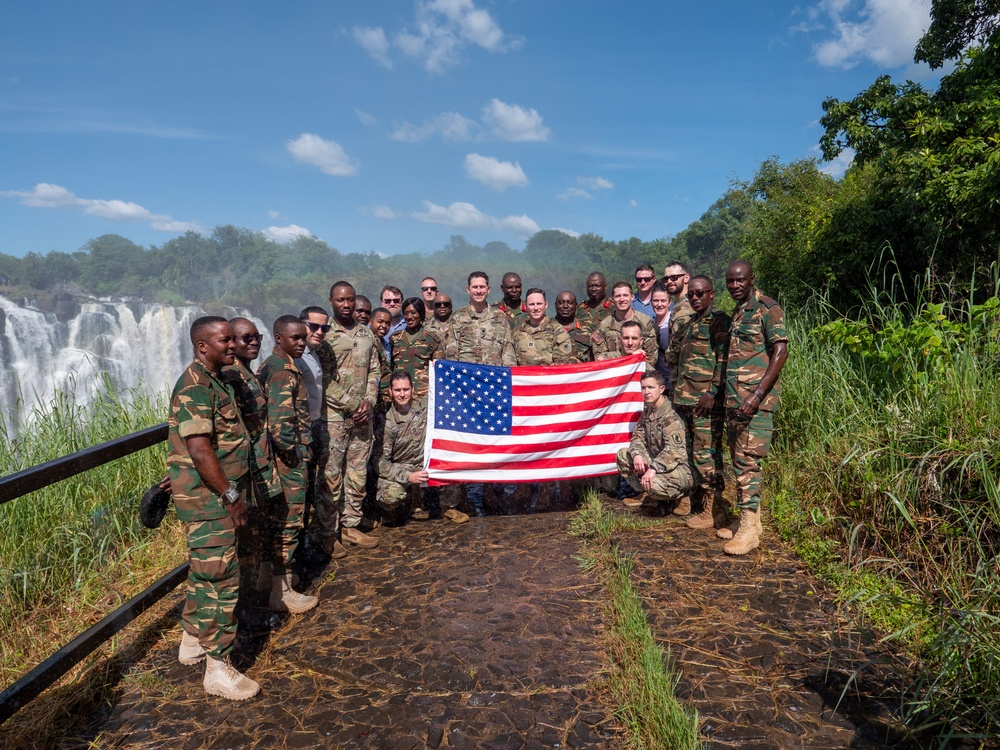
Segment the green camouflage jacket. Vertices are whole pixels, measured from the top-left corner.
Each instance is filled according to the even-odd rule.
[[[442,322],[436,318],[429,318],[424,325],[424,329],[437,335],[443,346],[446,342],[450,325],[450,318],[449,321]]]
[[[408,413],[403,415],[393,406],[386,412],[382,450],[378,463],[378,473],[381,478],[404,484],[408,482],[408,475],[423,468],[423,451],[427,416],[426,403],[422,401],[414,401]]]
[[[501,313],[506,317],[509,327],[513,330],[517,323],[527,318],[527,311],[524,302],[518,308],[510,308],[501,300],[490,305],[491,309]]]
[[[388,407],[391,402],[390,390],[392,369],[392,363],[389,358],[381,341],[377,341],[377,345],[374,348],[377,357],[379,373],[378,378],[378,401],[376,406],[384,411]]]
[[[593,361],[594,357],[592,346],[591,332],[588,326],[578,319],[574,319],[569,325],[563,325],[564,329],[570,337],[575,361],[580,362],[586,362]],[[554,322],[558,323],[558,321],[554,319]]]
[[[271,497],[281,493],[280,480],[274,473],[273,456],[268,439],[267,426],[268,414],[267,399],[256,377],[240,360],[236,359],[234,364],[223,368],[220,377],[233,389],[239,409],[249,436],[255,469],[254,478]]]
[[[595,307],[591,307],[589,299],[578,305],[576,316],[582,325],[592,330],[596,329],[605,318],[613,314],[615,308],[611,298],[607,298]]]
[[[489,307],[481,313],[476,313],[471,306],[465,306],[456,311],[451,317],[448,338],[446,342],[446,358],[454,360],[482,364],[511,367],[517,364],[510,336],[511,331],[505,314]]]
[[[374,407],[377,401],[380,370],[379,359],[376,348],[383,346],[367,326],[355,324],[347,328],[332,317],[330,323],[332,327],[316,350],[322,366],[324,399],[327,421],[334,422],[349,420],[362,402],[366,401]]]
[[[674,405],[695,406],[702,395],[709,393],[716,397],[716,405],[721,409],[724,401],[720,397],[725,376],[730,320],[729,316],[717,306],[713,305],[700,316],[691,317],[683,328],[671,336],[670,347],[676,358],[671,366],[674,374],[672,380],[674,388],[672,396]]]
[[[248,435],[237,405],[234,391],[196,359],[180,376],[172,390],[168,423],[168,450],[167,465],[172,497],[180,520],[187,523],[228,517],[229,513],[216,494],[205,485],[189,454],[185,439],[194,436],[208,436],[226,478],[235,485],[248,472],[250,457],[250,444]]]
[[[674,470],[679,464],[687,462],[686,434],[683,422],[674,410],[668,399],[664,398],[663,402],[659,408],[655,410],[645,407],[633,434],[628,449],[628,453],[630,460],[640,455],[658,473],[667,473]]]
[[[572,342],[565,328],[546,316],[540,322],[538,326],[532,326],[529,319],[525,317],[514,326],[512,334],[517,366],[567,364],[578,361],[574,356]]]
[[[393,370],[403,370],[411,376],[415,398],[423,398],[427,395],[429,384],[429,367],[432,360],[441,359],[444,355],[444,346],[439,336],[425,327],[422,327],[412,334],[405,328],[393,334],[391,338],[393,358]]]
[[[672,368],[677,361],[679,342],[683,335],[683,331],[694,316],[694,311],[690,304],[686,293],[671,304],[669,319],[668,351],[664,353],[666,363]]]
[[[787,341],[782,309],[775,300],[755,289],[744,304],[733,310],[728,349],[726,408],[739,408],[745,400],[757,388],[770,361],[774,344]],[[776,381],[771,389],[765,396],[759,408],[764,411],[777,411],[779,401],[780,381]]]
[[[594,358],[598,360],[615,358],[623,355],[620,345],[620,332],[623,321],[618,321],[613,314],[603,319],[591,335],[593,346]],[[647,368],[651,369],[655,367],[658,351],[658,328],[650,317],[641,312],[632,310],[632,319],[640,324],[642,336],[642,349],[646,356]]]
[[[312,437],[306,388],[302,373],[286,353],[276,346],[273,352],[258,368],[257,377],[267,398],[268,414],[268,431],[273,451],[280,463],[295,468],[302,460],[308,460]]]

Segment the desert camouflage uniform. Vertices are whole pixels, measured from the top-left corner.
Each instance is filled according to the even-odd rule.
[[[442,348],[447,340],[450,327],[450,320],[442,322],[436,318],[430,318],[424,322],[424,329],[429,332],[434,333],[442,343]]]
[[[449,320],[450,326],[448,340],[446,344],[446,358],[459,361],[500,366],[514,366],[516,362],[506,314],[489,307],[481,313],[475,312],[471,306],[465,306],[456,311]]]
[[[647,491],[651,499],[663,503],[673,502],[688,494],[693,484],[691,472],[687,459],[685,427],[668,400],[664,398],[660,407],[654,411],[646,407],[635,429],[628,447],[620,449],[617,455],[618,472],[635,490],[643,491],[640,478],[633,473],[633,459],[637,456],[642,456],[647,464],[656,472],[651,489]]]
[[[574,319],[569,325],[563,325],[563,329],[566,331],[570,338],[573,352],[573,356],[576,362],[586,362],[593,361],[594,357],[593,353],[591,333],[590,329],[578,319]]]
[[[714,305],[699,316],[690,317],[684,326],[671,336],[668,362],[672,357],[671,368],[676,373],[672,398],[675,410],[685,423],[689,458],[700,494],[720,491],[724,488],[722,465],[722,437],[725,411],[724,384],[730,320],[728,315]],[[715,397],[713,413],[706,417],[695,416],[694,410],[701,396],[708,392]]]
[[[357,527],[362,517],[361,503],[365,493],[366,466],[372,445],[372,426],[378,389],[379,359],[376,350],[382,345],[368,327],[356,324],[348,328],[331,317],[331,328],[317,349],[323,371],[324,402],[329,438],[329,452],[317,498],[315,536],[318,544],[329,554],[338,528],[338,510],[342,509],[344,527]],[[356,425],[351,417],[364,400],[372,406],[372,417],[362,425]]]
[[[733,311],[729,340],[726,397],[728,435],[738,494],[738,502],[741,508],[756,511],[760,504],[761,462],[769,454],[773,425],[773,416],[779,405],[780,381],[776,381],[749,421],[735,419],[736,411],[759,385],[772,355],[773,347],[776,343],[787,342],[782,310],[776,301],[755,289],[747,301]]]
[[[277,564],[275,573],[281,575],[286,572],[298,543],[298,530],[302,528],[312,439],[307,392],[302,374],[291,357],[276,346],[274,352],[259,366],[257,376],[268,401],[268,431],[275,459],[275,468],[283,490],[282,496],[272,499],[269,510],[272,527],[273,558]]]
[[[178,517],[186,526],[190,564],[184,607],[181,617],[184,630],[197,638],[207,653],[221,659],[232,651],[237,627],[234,612],[238,600],[239,570],[236,552],[235,524],[219,496],[205,485],[188,451],[185,439],[194,436],[208,436],[226,478],[237,487],[245,500],[249,492],[250,442],[231,388],[196,360],[181,375],[173,389],[168,424],[168,453],[167,464],[172,496]]]
[[[490,305],[491,309],[498,311],[504,315],[512,331],[518,322],[527,318],[527,310],[525,304],[522,304],[516,308],[510,308],[501,300]]]
[[[577,361],[573,355],[573,346],[569,335],[562,326],[546,316],[534,327],[526,316],[514,326],[512,333],[513,344],[517,365],[522,366],[562,364],[569,364]]]
[[[589,299],[578,305],[576,313],[576,318],[584,326],[594,331],[605,318],[613,314],[615,308],[613,302],[610,298],[606,298],[596,306],[592,307]]]
[[[444,349],[440,336],[422,327],[413,334],[404,329],[392,335],[393,371],[401,370],[406,372],[412,377],[413,395],[416,400],[426,398],[429,385],[429,367],[431,361],[442,358]]]
[[[593,346],[594,357],[598,360],[616,358],[624,354],[620,347],[620,333],[623,321],[618,321],[613,314],[603,319],[591,335]],[[647,369],[655,368],[658,351],[658,328],[650,317],[640,312],[632,310],[632,320],[640,324],[642,337],[642,349],[646,356]]]
[[[394,406],[387,410],[382,453],[378,463],[378,481],[377,498],[382,511],[393,512],[405,504],[408,497],[419,497],[419,487],[409,483],[409,473],[423,469],[423,451],[427,417],[426,402],[414,401],[408,413],[402,414]]]

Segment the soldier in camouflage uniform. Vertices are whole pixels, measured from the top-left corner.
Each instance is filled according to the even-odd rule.
[[[671,347],[671,342],[678,339],[681,331],[688,323],[695,313],[689,301],[687,292],[690,276],[685,266],[678,262],[671,262],[665,268],[663,281],[671,298],[669,310],[669,334],[667,346],[663,348],[669,351]],[[668,387],[672,388],[676,378],[676,372],[672,370],[668,382]],[[672,362],[677,362],[677,356],[676,352],[668,358]]]
[[[538,365],[567,364],[578,361],[574,358],[572,343],[568,334],[564,328],[550,319],[546,314],[548,305],[544,291],[538,288],[531,288],[525,296],[526,317],[516,324],[512,332],[513,343],[517,366]]]
[[[429,331],[435,333],[444,345],[447,341],[450,324],[450,319],[453,311],[451,297],[443,293],[439,293],[435,296],[434,303],[434,314],[430,319],[425,321],[425,328]]]
[[[502,278],[501,287],[503,294],[503,299],[492,304],[491,308],[501,313],[505,316],[509,326],[512,330],[515,325],[526,317],[527,310],[521,299],[522,283],[520,276],[513,272],[506,272]]]
[[[592,348],[591,332],[588,327],[577,318],[578,303],[575,294],[569,290],[558,293],[555,304],[556,312],[555,321],[561,325],[570,337],[574,357],[577,362],[588,362],[594,359]]]
[[[329,438],[329,452],[317,501],[315,525],[318,544],[328,556],[332,553],[334,539],[338,529],[338,510],[342,509],[341,541],[363,547],[377,547],[378,540],[357,528],[363,519],[361,506],[365,491],[366,466],[372,443],[372,417],[377,398],[379,366],[375,348],[381,345],[369,328],[358,324],[353,319],[355,292],[353,286],[345,281],[337,281],[331,289],[332,327],[317,350],[323,367],[324,400]]]
[[[312,437],[308,398],[304,377],[293,360],[302,357],[306,347],[307,328],[297,317],[286,315],[278,318],[273,325],[275,344],[273,352],[260,366],[257,376],[267,399],[269,437],[275,459],[275,472],[280,479],[282,494],[272,499],[268,511],[272,529],[271,550],[274,564],[269,601],[270,608],[277,611],[297,613],[304,612],[316,606],[318,598],[301,594],[292,589],[289,566],[298,544],[298,532],[302,528]]]
[[[616,456],[619,474],[633,489],[646,492],[646,504],[656,504],[669,507],[690,491],[693,483],[687,457],[684,425],[665,396],[666,386],[662,374],[654,370],[647,370],[641,381],[644,409],[628,447],[621,449]]]
[[[606,297],[607,285],[605,276],[599,272],[593,272],[587,277],[586,284],[588,299],[579,306],[576,313],[578,319],[583,326],[587,327],[593,332],[604,318],[612,314],[615,308],[611,299]]]
[[[245,500],[249,491],[250,442],[236,403],[235,392],[219,377],[224,366],[233,364],[235,356],[234,335],[230,324],[221,317],[202,317],[193,322],[190,334],[195,358],[173,387],[168,425],[168,474],[177,516],[186,526],[190,565],[184,606],[181,617],[183,633],[177,659],[188,666],[206,660],[204,686],[207,693],[237,700],[249,699],[259,691],[259,685],[229,665],[238,626],[234,614],[238,596],[239,572],[236,550],[236,530],[247,523],[247,506]]]
[[[658,333],[655,325],[650,317],[633,309],[631,305],[633,297],[631,286],[628,282],[620,281],[615,284],[612,297],[615,307],[614,313],[604,318],[593,331],[591,338],[595,359],[600,360],[612,359],[624,355],[619,346],[621,326],[624,321],[634,320],[640,324],[643,338],[642,348],[646,355],[648,368],[655,368],[658,348]]]
[[[769,454],[773,425],[773,417],[779,403],[779,374],[787,358],[787,341],[782,310],[776,301],[760,293],[754,286],[755,277],[751,265],[745,261],[735,261],[726,270],[726,287],[736,303],[731,322],[726,375],[726,414],[729,442],[736,478],[738,504],[740,509],[739,526],[724,547],[725,553],[733,555],[745,554],[759,546],[762,527],[760,520],[761,461]],[[724,538],[731,529],[719,529],[718,535]]]
[[[438,335],[428,330],[424,325],[424,308],[420,298],[412,297],[405,300],[403,304],[403,317],[406,323],[406,328],[391,335],[391,346],[393,354],[393,371],[406,371],[411,377],[414,398],[419,400],[426,399],[428,391],[430,361],[442,358],[444,351],[444,344]]]
[[[722,467],[722,436],[724,421],[724,386],[730,317],[715,305],[712,281],[706,275],[691,278],[688,293],[695,314],[672,339],[673,345],[667,355],[670,367],[676,372],[672,400],[675,410],[684,422],[688,435],[688,452],[696,483],[691,503],[697,514],[686,521],[689,527],[699,529],[725,526],[728,521],[722,498],[724,483]]]

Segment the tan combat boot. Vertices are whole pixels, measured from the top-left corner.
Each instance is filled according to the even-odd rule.
[[[276,575],[272,577],[272,586],[268,606],[272,611],[285,612],[296,614],[308,611],[315,607],[318,602],[318,597],[305,595],[295,591],[292,587],[288,574],[280,576]]]
[[[700,513],[686,521],[686,525],[694,529],[704,529],[715,528],[721,530],[728,525],[729,521],[726,504],[723,499],[721,490],[712,490],[703,494],[703,509]],[[729,539],[733,534],[730,530],[729,535],[723,538]]]
[[[342,541],[347,543],[364,548],[376,548],[379,544],[379,539],[373,536],[366,534],[356,527],[344,527],[341,532]]]
[[[680,499],[680,500],[672,511],[673,515],[682,516],[689,515],[692,511],[691,497],[689,495]]]
[[[204,650],[201,645],[197,636],[191,635],[182,629],[182,636],[178,653],[178,661],[183,665],[190,666],[198,663],[205,659],[206,655]]]
[[[206,693],[231,700],[240,701],[254,697],[260,690],[259,684],[232,667],[228,658],[219,659],[206,654],[206,670],[203,685]]]
[[[457,524],[462,524],[468,522],[470,519],[468,515],[453,508],[448,508],[443,512],[443,517]]]
[[[759,511],[753,511],[745,509],[741,509],[738,529],[733,536],[724,546],[724,553],[731,555],[745,555],[759,546],[762,533],[762,527],[759,517]]]

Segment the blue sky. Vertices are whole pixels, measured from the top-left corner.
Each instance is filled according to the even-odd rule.
[[[881,74],[927,81],[929,72],[912,64],[912,47],[928,23],[930,0],[821,0],[817,2],[613,3],[577,0],[442,0],[343,2],[37,2],[9,4],[0,14],[0,253],[75,251],[96,236],[115,232],[143,245],[160,245],[187,230],[208,232],[217,225],[234,223],[285,241],[300,233],[312,234],[344,252],[437,251],[456,233],[479,245],[497,239],[519,249],[534,230],[555,228],[613,239],[669,237],[696,219],[737,178],[750,179],[761,161],[773,155],[789,161],[815,154],[824,97],[851,98]]]

